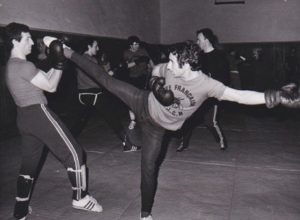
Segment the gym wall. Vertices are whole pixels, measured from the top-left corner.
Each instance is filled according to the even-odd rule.
[[[195,39],[195,31],[201,28],[206,27],[212,28],[219,38],[220,42],[228,43],[263,42],[291,42],[300,41],[300,0],[245,0],[245,4],[229,4],[215,5],[215,0],[189,0],[185,1],[179,0],[160,0],[161,20],[161,43],[164,44],[190,39]]]
[[[140,0],[25,0],[5,0],[0,2],[0,26],[4,26],[12,21],[25,23],[34,29],[61,32],[85,34],[106,37],[126,39],[129,35],[137,35],[143,40],[150,43],[159,43],[160,29],[159,0],[142,1]]]

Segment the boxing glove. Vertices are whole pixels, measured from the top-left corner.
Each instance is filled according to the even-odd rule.
[[[43,41],[47,48],[48,47],[49,47],[52,41],[53,42],[54,40],[58,40],[63,44],[63,48],[65,48],[72,49],[69,46],[71,41],[70,38],[66,37],[68,36],[63,36],[60,38],[58,38],[50,36],[45,36],[43,39]]]
[[[281,100],[280,95],[281,97],[281,91],[275,90],[268,90],[264,92],[265,99],[265,103],[267,108],[272,108],[280,104],[281,102]]]
[[[300,108],[300,94],[298,86],[295,84],[289,84],[287,85],[282,87],[281,90],[267,90],[265,93],[265,97],[266,105],[268,108],[272,108],[280,104],[286,107],[293,108]]]
[[[286,85],[282,87],[281,86],[281,90],[291,94],[296,92],[300,90],[299,89],[298,85],[297,85],[294,83],[290,83]]]
[[[54,40],[50,43],[49,48],[49,55],[53,68],[60,70],[63,70],[65,61],[66,59],[64,53],[63,44],[58,40]]]
[[[281,104],[286,107],[293,108],[300,108],[300,94],[298,86],[295,84],[289,84],[285,86],[283,86],[281,91],[280,98]]]
[[[149,83],[149,87],[152,91],[154,95],[161,105],[166,106],[173,104],[174,100],[174,95],[172,91],[164,88],[165,83],[165,79],[164,77],[152,76]]]
[[[54,40],[58,40],[57,39],[56,37],[46,36],[43,38],[43,41],[47,48],[48,46],[48,49],[50,45]]]

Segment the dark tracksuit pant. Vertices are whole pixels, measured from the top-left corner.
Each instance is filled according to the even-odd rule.
[[[142,90],[137,88],[132,85],[114,78],[105,73],[103,68],[76,53],[73,53],[71,60],[81,68],[84,69],[87,74],[97,72],[99,76],[97,80],[100,84],[110,92],[119,98],[134,112],[141,128],[142,134],[142,142],[143,144],[141,152],[141,183],[142,211],[151,213],[157,186],[158,160],[161,150],[162,140],[165,133],[165,129],[156,124],[152,119],[149,113],[148,106],[148,101],[149,91]],[[96,75],[95,73],[90,75]]]
[[[78,200],[84,197],[88,193],[81,190],[84,184],[80,171],[83,164],[83,150],[74,139],[69,131],[55,114],[44,104],[37,104],[26,107],[18,107],[17,112],[17,125],[21,135],[22,143],[21,149],[22,153],[22,157],[21,166],[17,183],[17,198],[14,214],[17,218],[25,216],[28,211],[28,207],[31,195],[32,186],[37,177],[40,163],[45,145],[64,166],[68,171],[69,178],[73,189],[73,198]]]
[[[194,128],[198,125],[202,123],[204,124],[213,135],[217,143],[218,142],[219,143],[221,148],[225,148],[226,146],[226,140],[222,130],[219,124],[219,102],[212,98],[207,100],[206,100],[200,108],[185,122],[181,130],[180,136],[181,136],[183,144],[183,146],[188,147],[191,136]]]

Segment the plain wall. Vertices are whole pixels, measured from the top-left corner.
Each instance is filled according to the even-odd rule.
[[[178,42],[190,39],[195,39],[195,31],[200,28],[205,27],[209,27],[213,29],[222,43],[265,42],[287,42],[300,41],[300,0],[245,0],[245,4],[214,5],[214,0],[99,0],[4,0],[0,1],[0,25],[3,26],[12,21],[23,22],[36,29],[57,31],[125,39],[130,35],[138,35],[144,42],[166,44]]]
[[[0,25],[3,26],[13,21],[24,23],[35,29],[47,30],[70,33],[75,33],[99,36],[125,39],[130,35],[138,35],[143,41],[151,43],[159,43],[160,35],[160,27],[159,0],[70,0],[0,0]]]
[[[219,38],[220,42],[229,43],[254,42],[283,42],[300,41],[300,0],[245,0],[245,4],[214,5],[214,0],[160,0],[161,20],[161,43],[166,44],[184,41],[188,39],[195,40],[195,31],[201,28],[206,27],[212,28]]]

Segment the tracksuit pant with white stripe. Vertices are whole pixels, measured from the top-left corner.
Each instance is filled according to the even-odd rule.
[[[14,213],[15,217],[19,218],[27,215],[29,203],[32,192],[32,186],[36,180],[44,148],[45,147],[60,161],[67,170],[73,191],[73,199],[79,200],[87,194],[86,185],[86,175],[85,171],[82,171],[83,159],[83,150],[75,140],[70,132],[56,115],[45,104],[38,104],[25,107],[19,107],[17,110],[17,124],[22,140],[22,147],[21,145],[22,157],[21,166],[17,183],[17,192],[16,203]]]
[[[227,143],[223,132],[219,124],[219,105],[220,103],[214,99],[210,99],[206,100],[203,104],[184,124],[179,135],[181,136],[183,146],[188,147],[191,136],[193,131],[195,127],[201,123],[203,123],[208,129],[212,134],[217,142],[219,143],[221,148],[226,148]]]

